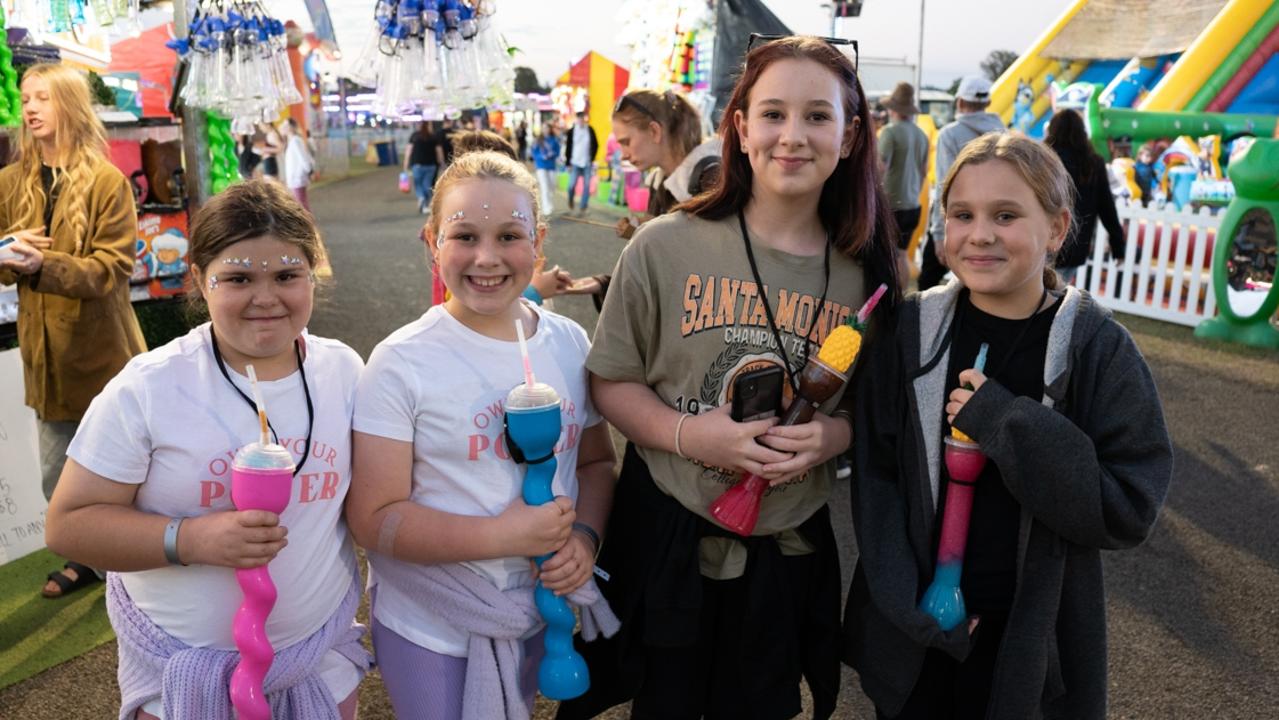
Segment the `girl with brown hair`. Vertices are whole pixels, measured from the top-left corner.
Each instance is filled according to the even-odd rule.
[[[357,686],[370,664],[354,620],[362,589],[352,542],[342,517],[351,475],[351,415],[362,359],[345,344],[306,333],[314,302],[315,266],[323,252],[313,219],[278,182],[255,180],[233,185],[206,203],[193,219],[191,237],[192,295],[212,319],[164,346],[133,359],[93,401],[68,452],[68,462],[47,513],[46,540],[50,548],[108,570],[107,606],[119,643],[120,719],[193,718],[231,720],[226,683],[239,658],[232,635],[233,619],[242,599],[234,569],[269,566],[280,595],[265,629],[276,655],[263,692],[272,706],[289,708],[291,717],[354,718]],[[248,368],[255,368],[273,441],[287,448],[295,460],[294,491],[282,513],[234,508],[230,464],[238,449],[260,437]]]
[[[853,313],[880,282],[897,289],[889,207],[881,191],[867,104],[850,59],[817,37],[788,37],[751,50],[721,122],[723,179],[676,211],[644,224],[618,262],[587,362],[596,406],[629,440],[609,526],[610,539],[597,562],[609,579],[601,587],[624,623],[619,638],[587,653],[594,685],[585,697],[563,704],[561,718],[587,717],[631,699],[636,718],[790,718],[799,713],[801,675],[812,690],[815,718],[830,716],[838,693],[839,566],[827,506],[837,455],[848,448],[853,432],[840,396],[823,404],[811,422],[782,428],[772,420],[736,422],[729,413],[736,378],[759,368],[780,368],[792,383],[829,332]],[[772,481],[753,536],[741,538],[714,523],[706,508],[747,470]]]

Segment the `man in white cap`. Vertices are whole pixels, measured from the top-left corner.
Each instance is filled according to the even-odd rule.
[[[944,218],[940,207],[941,191],[946,176],[955,159],[966,144],[980,136],[993,131],[1004,132],[1006,128],[998,115],[985,111],[990,102],[991,81],[982,76],[966,76],[961,81],[956,94],[956,119],[941,129],[937,138],[935,169],[937,183],[935,197],[930,214],[930,241],[924,248],[922,267],[918,282],[921,291],[938,284],[946,273],[945,258],[938,255],[936,251],[944,252]]]
[[[881,102],[888,110],[890,121],[879,133],[877,143],[879,157],[885,168],[884,186],[890,202],[899,233],[897,254],[899,278],[904,290],[910,278],[905,253],[920,219],[920,192],[924,186],[927,173],[929,142],[927,136],[914,122],[914,116],[920,112],[915,103],[915,90],[910,83],[902,82]]]

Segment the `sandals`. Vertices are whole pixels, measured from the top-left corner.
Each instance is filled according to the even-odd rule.
[[[93,569],[79,563],[69,561],[63,565],[63,569],[49,573],[47,579],[58,585],[59,591],[52,593],[45,587],[40,590],[43,597],[53,599],[65,596],[81,588],[97,583],[100,579]],[[73,580],[64,573],[67,568],[76,572],[76,578]]]

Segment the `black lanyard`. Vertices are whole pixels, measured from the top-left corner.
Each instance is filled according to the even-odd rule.
[[[809,342],[807,336],[803,336],[801,365],[792,372],[790,360],[777,327],[762,279],[759,273],[745,221],[743,212],[739,210],[737,214],[740,228],[749,264],[757,286],[758,294],[764,306],[769,326],[785,365],[788,381],[795,392],[799,392],[798,376],[806,366],[809,358]],[[826,303],[830,274],[831,244],[828,236],[825,244],[824,267],[824,282],[820,301],[813,319],[813,327],[820,321]]]
[[[294,478],[298,475],[309,455],[312,439],[314,416],[313,402],[309,390],[309,386],[306,378],[299,340],[295,340],[294,346],[304,391],[308,416],[308,428],[302,458],[297,464],[293,473]],[[212,325],[209,329],[213,352],[217,365],[227,382],[248,405],[253,411],[256,418],[258,410],[255,404],[232,380],[224,363]],[[278,444],[279,437],[268,419],[268,428]]]
[[[1007,367],[1018,347],[1040,312],[1048,294],[1048,288],[1045,286],[1036,307],[1028,317],[1022,322],[1021,327],[1013,342],[998,365],[990,368],[985,374],[988,379],[993,379]],[[962,320],[962,314],[957,314],[956,326]],[[971,304],[970,296],[966,301]]]

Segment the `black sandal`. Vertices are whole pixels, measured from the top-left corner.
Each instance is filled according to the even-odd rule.
[[[63,565],[63,569],[49,573],[47,579],[55,583],[60,591],[56,593],[50,593],[46,587],[41,590],[42,597],[53,599],[63,597],[77,590],[101,581],[93,569],[79,563],[69,561]],[[74,570],[77,576],[74,581],[62,572],[67,569]]]

